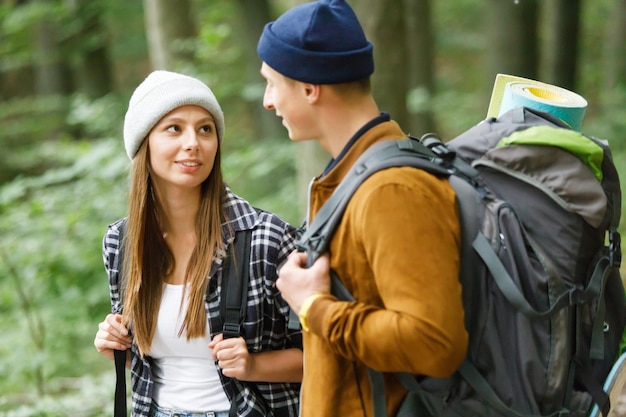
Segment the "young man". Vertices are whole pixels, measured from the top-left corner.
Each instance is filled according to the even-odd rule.
[[[465,357],[467,344],[460,284],[458,280],[460,232],[454,192],[448,181],[413,168],[401,167],[384,170],[370,177],[353,196],[330,244],[329,253],[307,270],[305,253],[293,253],[280,271],[277,286],[289,304],[299,315],[303,329],[305,358],[301,410],[301,417],[326,416],[372,416],[372,400],[367,366],[384,372],[388,414],[394,416],[406,392],[391,373],[401,371],[436,377],[448,377]],[[310,192],[310,221],[342,180],[353,163],[368,147],[380,141],[407,137],[387,113],[380,112],[371,94],[369,78],[374,69],[372,49],[353,11],[345,0],[321,0],[296,6],[265,27],[258,45],[258,53],[263,62],[261,72],[267,81],[263,105],[281,118],[293,141],[317,140],[333,158],[324,172],[313,181]],[[335,271],[357,301],[343,303],[330,294],[329,267]]]

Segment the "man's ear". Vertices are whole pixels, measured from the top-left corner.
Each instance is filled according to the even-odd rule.
[[[310,104],[316,103],[319,99],[321,90],[321,86],[320,85],[305,83],[303,84],[304,92],[305,96]]]

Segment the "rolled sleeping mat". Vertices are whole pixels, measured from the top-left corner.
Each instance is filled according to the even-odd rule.
[[[574,92],[560,87],[537,81],[498,73],[494,87],[487,117],[498,117],[511,109],[524,106],[537,110],[547,112],[559,118],[576,131],[580,131],[587,106],[586,99]]]

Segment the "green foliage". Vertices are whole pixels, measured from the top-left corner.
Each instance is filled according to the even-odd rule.
[[[58,378],[76,377],[92,372],[92,363],[99,359],[92,345],[96,324],[110,310],[106,280],[102,267],[101,241],[106,225],[122,215],[125,207],[125,179],[128,162],[119,143],[103,140],[95,144],[83,143],[56,144],[69,154],[76,155],[75,162],[67,167],[50,170],[41,176],[20,178],[0,188],[0,273],[5,279],[0,282],[0,296],[4,312],[1,319],[2,337],[11,342],[1,346],[11,346],[0,357],[0,368],[11,369],[12,378],[0,380],[0,392],[7,393],[25,391],[43,395],[54,390]]]
[[[232,191],[245,198],[257,207],[273,212],[297,226],[302,219],[298,218],[299,210],[295,185],[295,177],[294,144],[286,140],[267,140],[261,141],[252,146],[248,145],[226,151],[223,160],[225,179]]]
[[[111,415],[113,410],[113,390],[108,388],[115,385],[114,373],[110,370],[106,372],[88,374],[74,378],[63,378],[58,380],[55,392],[41,396],[25,393],[18,395],[8,395],[0,400],[0,417],[107,417]]]
[[[91,138],[112,137],[120,136],[121,125],[119,121],[123,119],[126,102],[120,95],[113,93],[108,94],[95,100],[91,100],[82,94],[78,93],[72,97],[71,107],[68,113],[66,121],[68,127],[84,136]]]
[[[97,354],[92,345],[98,322],[110,311],[107,282],[102,263],[101,242],[106,225],[123,216],[126,208],[128,161],[120,140],[104,139],[95,142],[58,142],[56,152],[72,156],[72,163],[37,176],[18,178],[0,188],[0,275],[4,277],[0,282],[0,369],[11,369],[11,378],[0,379],[0,392],[7,395],[0,403],[0,412],[5,408],[12,411],[5,416],[107,415],[97,413],[80,401],[92,388],[97,403],[106,404],[113,391],[113,381],[99,387],[90,380],[97,377],[103,369],[112,369],[112,363]],[[295,218],[296,204],[289,204],[295,191],[293,185],[294,169],[290,143],[264,142],[257,145],[228,150],[224,160],[225,175],[234,191],[248,198],[256,206],[275,211],[285,218]],[[54,401],[73,411],[63,415]],[[58,384],[73,382],[60,390]],[[16,404],[23,404],[22,408],[15,408]],[[86,374],[86,379],[76,379]]]
[[[68,104],[68,98],[61,96],[48,96],[44,97],[13,99],[0,103],[0,124],[2,128],[2,135],[0,142],[3,146],[3,150],[0,154],[0,184],[15,177],[19,174],[37,174],[55,166],[58,158],[64,158],[52,149],[56,138],[65,136],[65,114]]]

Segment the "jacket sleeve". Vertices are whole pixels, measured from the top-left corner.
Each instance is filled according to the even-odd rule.
[[[350,360],[360,361],[377,370],[387,372],[400,371],[443,378],[454,372],[465,356],[467,347],[467,333],[465,329],[460,283],[458,279],[460,263],[459,254],[460,232],[454,192],[447,181],[412,168],[392,168],[373,175],[359,188],[351,200],[331,244],[331,268],[335,270],[357,301],[353,302],[341,302],[331,297],[324,297],[315,301],[309,310],[308,317],[311,331],[326,339],[336,353]]]
[[[119,225],[122,219],[108,226],[103,238],[102,247],[102,252],[104,267],[108,277],[111,306],[111,313],[121,313],[122,308],[120,300],[120,286],[121,280],[120,271],[121,273],[120,238]]]
[[[280,318],[281,323],[275,331],[269,332],[275,335],[285,334],[288,339],[280,341],[286,349],[294,347],[302,349],[302,340],[300,328],[290,329],[288,325],[290,316],[290,308],[286,302],[282,297],[275,284],[278,274],[278,270],[286,261],[288,256],[295,248],[296,231],[294,227],[281,219],[275,215],[268,213],[262,213],[262,218],[264,239],[267,244],[264,256],[264,277],[267,293],[272,306],[272,312],[270,316]]]

